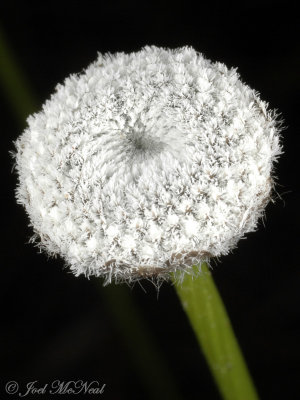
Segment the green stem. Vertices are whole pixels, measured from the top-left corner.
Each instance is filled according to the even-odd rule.
[[[225,400],[257,400],[258,396],[244,360],[224,305],[213,280],[212,275],[205,263],[201,264],[201,274],[195,277],[185,274],[182,284],[177,281],[175,276],[174,278],[176,291],[181,301],[183,307],[189,319],[206,359],[219,390]],[[196,274],[199,268],[195,266],[194,267]]]

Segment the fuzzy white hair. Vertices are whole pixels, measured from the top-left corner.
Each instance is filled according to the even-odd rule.
[[[192,266],[229,252],[246,233],[255,230],[270,196],[273,184],[273,163],[281,152],[280,129],[275,115],[259,97],[258,93],[242,83],[235,69],[228,69],[223,63],[213,63],[189,46],[172,50],[148,46],[138,52],[129,54],[120,53],[100,55],[82,74],[69,76],[44,105],[42,111],[29,117],[27,128],[16,142],[16,166],[20,182],[16,190],[17,201],[25,207],[34,230],[33,240],[51,255],[60,254],[75,274],[103,276],[106,282],[125,280],[132,281],[145,277],[168,278],[173,271],[189,271]]]

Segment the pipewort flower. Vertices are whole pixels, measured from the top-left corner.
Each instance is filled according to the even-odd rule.
[[[16,191],[17,201],[25,207],[34,231],[32,240],[50,255],[60,255],[75,274],[103,276],[106,283],[113,281],[134,281],[141,278],[166,279],[175,271],[190,272],[193,265],[228,253],[246,233],[255,230],[266,205],[270,199],[273,185],[273,164],[281,152],[280,129],[275,112],[268,110],[268,105],[259,99],[259,94],[241,81],[237,72],[221,63],[213,63],[189,46],[172,50],[148,46],[135,53],[98,54],[98,59],[80,74],[68,77],[45,104],[40,112],[28,117],[28,127],[16,142],[15,160],[19,181]]]

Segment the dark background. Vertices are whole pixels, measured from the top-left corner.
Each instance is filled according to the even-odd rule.
[[[212,3],[204,7],[199,1],[198,8],[187,2],[174,3],[154,2],[74,2],[70,4],[43,2],[33,5],[11,1],[0,5],[0,26],[20,68],[29,81],[37,102],[37,111],[54,90],[54,86],[71,73],[79,72],[97,57],[97,52],[134,51],[147,44],[169,47],[190,45],[213,60],[237,67],[244,81],[261,93],[261,97],[281,113],[286,128],[283,132],[284,151],[276,170],[279,198],[267,207],[265,226],[261,223],[258,232],[249,234],[234,252],[215,265],[213,275],[227,307],[235,331],[262,399],[299,399],[300,365],[300,323],[299,212],[298,166],[299,162],[298,115],[296,96],[299,92],[299,20],[292,3],[251,1],[251,6]],[[1,346],[2,376],[1,390],[4,398],[4,384],[10,380],[16,380],[22,385],[35,380],[46,384],[54,379],[67,380],[74,379],[99,380],[107,385],[101,399],[151,399],[150,392],[134,359],[137,349],[124,338],[106,296],[114,288],[102,289],[98,279],[76,278],[63,267],[63,260],[49,259],[27,243],[31,233],[24,210],[16,204],[14,197],[16,176],[11,174],[12,164],[8,151],[13,149],[12,141],[22,132],[24,122],[17,119],[12,106],[0,86],[1,168]],[[220,399],[173,288],[168,284],[163,284],[158,295],[152,283],[142,282],[143,289],[137,284],[132,288],[121,288],[129,293],[184,399]],[[161,395],[156,398],[171,399],[155,371],[155,366],[150,366],[149,380],[154,379],[153,386],[161,386]],[[84,398],[99,398],[91,395]]]

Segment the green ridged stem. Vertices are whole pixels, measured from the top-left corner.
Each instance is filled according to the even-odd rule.
[[[194,266],[195,276],[185,274],[183,282],[179,284],[179,280],[174,277],[175,287],[183,308],[187,315],[209,367],[223,399],[230,400],[258,400],[258,396],[236,338],[224,305],[215,284],[211,273],[206,263],[201,264],[201,274],[198,273],[200,267]]]

